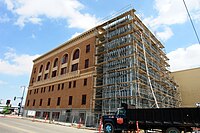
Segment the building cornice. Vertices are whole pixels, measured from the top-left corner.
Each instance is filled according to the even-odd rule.
[[[80,35],[79,35],[76,37],[71,39],[66,42],[65,42],[59,46],[48,52],[42,55],[34,60],[32,61],[36,64],[55,55],[73,46],[77,45],[77,44],[86,40],[90,38],[95,36],[95,31],[96,27],[93,28],[85,32]]]
[[[199,69],[200,71],[200,67],[195,67],[197,68],[192,68],[181,70],[171,72],[173,73],[171,74],[176,73],[189,71],[198,70]]]

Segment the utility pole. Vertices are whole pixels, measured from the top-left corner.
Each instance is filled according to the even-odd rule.
[[[3,102],[3,99],[0,99],[0,104],[4,103]]]
[[[21,89],[23,87],[23,90],[22,97],[15,97],[14,98],[15,101],[16,99],[17,98],[21,99],[21,101],[18,106],[19,106],[19,108],[18,117],[20,115],[23,101],[24,97],[25,90],[26,86],[22,86],[21,85]]]

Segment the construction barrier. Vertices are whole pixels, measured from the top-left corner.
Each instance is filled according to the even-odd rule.
[[[81,119],[80,117],[78,124],[78,128],[81,128]]]
[[[46,115],[45,119],[45,123],[48,118],[48,115]]]
[[[138,121],[136,121],[136,129],[137,127],[136,133],[139,133],[140,131]]]
[[[34,122],[36,117],[36,115],[34,115],[32,122]]]
[[[101,133],[102,127],[102,116],[100,119],[99,126],[99,130],[98,128],[99,133]]]

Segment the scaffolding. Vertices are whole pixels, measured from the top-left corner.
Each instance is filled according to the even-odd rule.
[[[96,32],[97,36],[96,43],[95,64],[94,91],[94,112],[102,114],[114,112],[121,106],[121,103],[126,103],[134,106],[138,108],[178,107],[180,104],[180,95],[177,90],[178,85],[174,81],[170,76],[168,60],[169,60],[163,50],[164,47],[148,29],[135,14],[135,10],[132,9],[96,27]]]

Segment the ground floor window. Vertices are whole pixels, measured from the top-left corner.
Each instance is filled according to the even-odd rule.
[[[43,118],[45,118],[49,119],[50,113],[51,112],[43,112]]]
[[[84,124],[85,122],[85,113],[79,113],[79,120],[80,118],[79,122],[81,119],[81,123]]]
[[[40,111],[36,111],[35,117],[38,118],[41,116],[41,112]]]
[[[52,119],[54,120],[58,120],[59,118],[60,112],[52,112]]]

